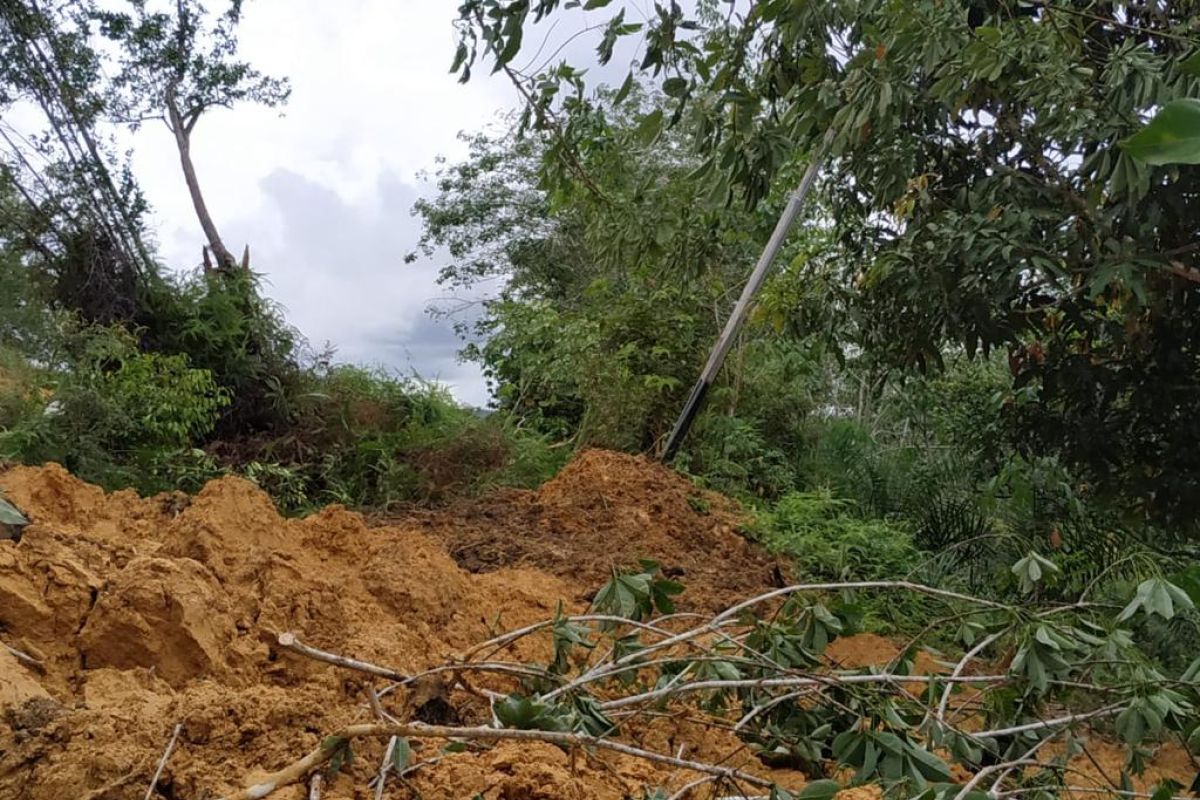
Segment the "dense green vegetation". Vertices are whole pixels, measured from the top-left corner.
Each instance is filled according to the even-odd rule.
[[[262,75],[236,57],[240,3],[211,14],[198,2],[179,2],[172,13],[83,2],[36,5],[9,2],[0,8],[0,110],[22,103],[43,113],[45,137],[4,129],[0,194],[0,458],[36,463],[58,460],[79,476],[110,488],[131,486],[143,492],[198,489],[206,480],[231,471],[260,482],[288,512],[306,510],[331,502],[382,509],[404,503],[440,501],[496,483],[535,484],[552,474],[568,452],[551,450],[540,433],[517,432],[505,417],[484,418],[456,405],[444,389],[412,379],[334,363],[331,353],[313,353],[260,290],[249,264],[235,264],[206,215],[193,167],[183,166],[208,243],[203,271],[182,274],[155,260],[144,231],[145,202],[109,138],[114,126],[137,126],[161,113],[175,130],[184,161],[196,119],[211,106],[247,101],[276,105],[287,98],[286,82]]]
[[[815,582],[908,581],[974,597],[988,617],[929,598],[831,592],[827,604],[790,605],[757,633],[792,668],[812,667],[828,639],[857,628],[922,637],[921,644],[953,650],[1002,641],[1018,683],[995,694],[987,719],[1001,730],[1110,694],[1122,702],[1108,731],[1131,745],[1130,770],[1144,763],[1143,740],[1170,733],[1197,752],[1195,653],[1200,652],[1200,402],[1200,173],[1194,103],[1200,92],[1197,4],[860,2],[701,4],[691,19],[675,3],[656,3],[649,23],[629,23],[618,10],[597,41],[602,62],[621,38],[640,37],[640,60],[621,87],[586,87],[582,70],[564,63],[535,76],[514,70],[525,27],[573,4],[469,0],[460,5],[458,71],[489,63],[519,84],[528,102],[510,131],[467,134],[470,156],[437,172],[433,193],[416,205],[425,230],[413,253],[441,260],[441,282],[456,290],[501,285],[462,331],[465,358],[480,364],[493,389],[494,413],[482,418],[435,386],[344,364],[307,348],[197,209],[216,264],[184,276],[157,262],[143,230],[144,202],[101,132],[164,105],[178,132],[212,104],[284,101],[287,87],[236,60],[237,2],[218,18],[185,1],[174,15],[120,14],[85,1],[47,7],[0,4],[0,105],[34,101],[60,136],[37,141],[39,164],[5,149],[0,182],[0,458],[31,463],[54,460],[104,487],[187,491],[230,471],[258,482],[289,512],[334,502],[372,509],[441,501],[498,484],[536,486],[578,448],[597,446],[656,455],[797,178],[813,159],[826,159],[818,192],[782,255],[675,465],[701,484],[742,499],[756,514],[746,534],[794,562],[796,575]],[[754,736],[804,765],[839,763],[911,797],[950,777],[920,742],[938,743],[972,769],[989,763],[977,745],[873,698],[852,697],[839,709],[766,717]],[[601,609],[642,620],[670,605],[665,579],[651,568],[613,581],[596,598]],[[886,771],[852,730],[904,737]],[[988,746],[987,758],[1016,757],[1033,742],[1019,735]],[[517,726],[542,724],[527,704],[510,712]],[[122,53],[110,75],[98,39]],[[577,709],[553,722],[576,725]]]

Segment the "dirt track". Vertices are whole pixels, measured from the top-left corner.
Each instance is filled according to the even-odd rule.
[[[160,795],[173,800],[210,800],[287,765],[341,725],[370,720],[362,676],[294,656],[274,645],[279,631],[294,631],[308,644],[411,672],[439,664],[492,634],[550,617],[559,599],[579,610],[612,567],[654,557],[689,587],[680,605],[708,610],[769,587],[781,577],[774,563],[735,533],[739,510],[660,466],[636,458],[594,451],[583,455],[538,492],[506,492],[477,503],[369,527],[359,515],[334,506],[302,520],[281,519],[266,496],[245,480],[226,478],[209,484],[197,497],[170,496],[142,499],[128,491],[109,494],[76,480],[58,467],[15,468],[0,476],[0,489],[33,520],[19,542],[0,541],[0,640],[44,662],[44,674],[25,667],[0,648],[0,798],[15,800],[123,800],[142,797],[173,726],[182,722],[183,734],[160,783]],[[643,786],[679,787],[694,775],[619,755],[575,758],[551,745],[504,743],[486,750],[451,754],[388,790],[388,798],[520,800],[640,797]],[[659,719],[630,726],[626,740],[645,747],[768,774],[731,734],[680,720]],[[434,682],[386,697],[388,711],[401,719],[472,724],[489,719],[480,700]],[[370,742],[323,797],[370,798],[367,782],[381,760],[383,743]],[[837,660],[846,664],[890,658],[896,649],[876,636],[835,642]],[[546,642],[529,638],[515,654],[523,660],[546,660]],[[776,772],[773,777],[793,789],[804,782],[799,773]],[[435,756],[441,743],[418,743],[417,760]],[[272,796],[296,800],[304,795],[297,785]],[[499,678],[479,684],[502,691],[513,688]],[[877,797],[875,789],[858,789],[844,796]]]

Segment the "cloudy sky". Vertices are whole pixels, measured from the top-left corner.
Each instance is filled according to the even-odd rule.
[[[249,242],[253,267],[266,275],[266,293],[285,306],[290,321],[316,345],[333,342],[341,360],[381,365],[445,382],[462,402],[483,405],[487,391],[476,367],[456,362],[458,342],[448,321],[430,319],[425,309],[440,296],[434,261],[402,262],[419,237],[419,223],[409,212],[416,197],[431,190],[417,175],[435,169],[435,157],[464,155],[455,134],[495,124],[517,101],[508,81],[487,78],[485,69],[469,84],[461,86],[447,70],[456,46],[452,24],[457,4],[448,0],[255,0],[247,3],[241,31],[242,55],[261,70],[291,79],[294,94],[283,113],[248,106],[206,114],[194,132],[193,153],[206,199],[227,245],[237,254]],[[160,251],[169,264],[186,268],[199,264],[202,239],[181,175],[171,135],[157,123],[136,134],[134,167],[152,205]]]

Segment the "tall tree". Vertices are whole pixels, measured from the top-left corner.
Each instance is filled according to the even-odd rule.
[[[210,250],[220,267],[228,269],[237,263],[221,237],[203,195],[192,157],[192,135],[202,115],[216,107],[229,108],[243,100],[274,107],[285,103],[290,92],[287,80],[266,76],[237,58],[237,27],[241,17],[242,0],[231,0],[223,13],[211,14],[199,0],[176,0],[173,13],[150,9],[146,0],[129,0],[130,11],[99,11],[103,33],[122,46],[121,71],[114,82],[111,100],[117,117],[136,126],[150,119],[162,119],[174,136],[184,177],[194,208]]]

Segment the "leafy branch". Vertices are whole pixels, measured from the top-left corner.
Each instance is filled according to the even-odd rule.
[[[906,581],[865,581],[788,586],[744,600],[712,616],[677,613],[672,598],[684,588],[662,576],[657,564],[644,561],[638,571],[616,573],[596,594],[590,614],[567,616],[560,605],[553,618],[490,638],[452,662],[421,673],[450,672],[463,689],[488,699],[494,722],[488,726],[450,726],[398,720],[379,709],[377,697],[420,676],[303,646],[293,634],[281,635],[278,644],[296,654],[398,683],[371,697],[380,722],[343,727],[306,756],[226,800],[263,797],[327,764],[335,770],[349,763],[351,742],[362,739],[389,740],[376,786],[391,772],[415,769],[408,739],[444,739],[485,743],[505,740],[542,741],[596,758],[604,750],[691,772],[671,796],[681,797],[703,785],[740,784],[768,789],[778,799],[794,796],[747,767],[689,760],[622,741],[622,727],[631,719],[673,709],[698,716],[705,725],[735,731],[765,763],[798,763],[811,776],[853,770],[852,783],[880,783],[904,796],[932,800],[976,800],[1062,790],[1074,768],[1062,759],[1046,761],[1037,756],[1048,743],[1081,730],[1102,730],[1131,747],[1131,772],[1139,766],[1137,748],[1149,739],[1172,733],[1200,742],[1194,719],[1200,700],[1200,658],[1175,680],[1165,675],[1139,653],[1125,625],[1143,617],[1169,618],[1193,606],[1187,594],[1161,577],[1145,581],[1124,611],[1092,603],[1012,605]],[[867,591],[905,591],[937,599],[958,613],[966,607],[983,615],[983,633],[945,673],[922,674],[915,669],[914,647],[884,670],[832,668],[823,652],[852,623],[819,601],[826,594]],[[554,656],[548,665],[497,660],[523,638],[549,635]],[[512,684],[508,694],[473,688],[462,675],[476,671]],[[1051,571],[1029,556],[1017,572],[1035,587]],[[832,797],[841,784],[828,779],[810,781],[800,797]],[[972,773],[967,783],[954,783],[951,762]],[[394,765],[397,742],[404,742],[402,765]]]

